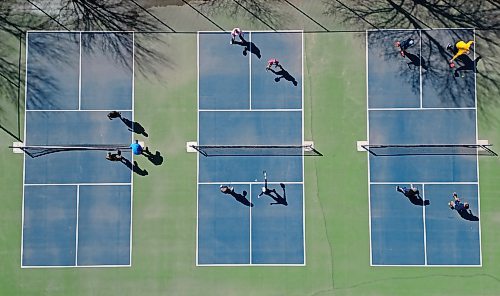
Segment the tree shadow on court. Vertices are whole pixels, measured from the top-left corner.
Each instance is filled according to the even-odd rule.
[[[237,193],[232,190],[230,190],[229,193],[224,193],[230,195],[237,201],[244,205],[249,207],[253,207],[254,205],[246,198],[247,194],[247,191],[243,190],[242,193],[242,194]]]
[[[497,98],[500,88],[500,76],[497,70],[498,66],[497,58],[500,51],[500,23],[497,18],[500,7],[495,1],[487,0],[468,1],[466,6],[463,1],[444,1],[436,0],[410,1],[374,0],[368,3],[363,0],[342,1],[332,0],[324,0],[326,15],[340,19],[352,28],[373,30],[397,28],[406,29],[422,29],[422,35],[426,40],[421,46],[432,46],[432,48],[421,55],[429,62],[429,70],[426,74],[428,83],[434,83],[438,89],[443,90],[437,94],[445,101],[457,102],[459,91],[468,88],[474,89],[474,79],[460,82],[458,88],[453,69],[446,68],[448,61],[452,56],[445,49],[448,42],[452,43],[465,38],[458,33],[453,34],[452,38],[437,38],[433,36],[431,28],[475,28],[476,44],[473,49],[482,56],[482,62],[477,73],[477,107],[486,123],[490,125],[500,125],[500,120],[494,110],[500,106],[500,102]],[[473,74],[473,69],[464,69],[461,73],[468,72],[465,77]],[[392,31],[384,31],[384,34],[399,34]],[[367,44],[371,44],[374,40],[369,39]],[[445,67],[438,67],[444,63]],[[400,74],[405,75],[404,70]]]
[[[233,43],[244,47],[243,53],[241,53],[245,56],[247,56],[247,53],[250,52],[255,55],[256,55],[259,60],[261,58],[261,54],[260,50],[253,42],[249,42],[244,39],[240,37],[241,41],[235,40]]]
[[[279,68],[281,69],[277,71],[273,69],[268,69],[278,77],[274,78],[275,82],[279,82],[282,78],[293,83],[294,87],[298,85],[298,83],[294,77],[287,71],[282,67]]]
[[[156,151],[154,154],[152,153],[151,152],[147,146],[143,151],[142,154],[143,155],[152,163],[157,166],[162,164],[164,159],[160,152],[161,151]]]
[[[464,209],[462,210],[457,210],[458,213],[461,217],[462,218],[469,221],[479,221],[479,218],[473,214],[471,210]]]
[[[140,134],[146,137],[148,137],[148,134],[143,126],[138,122],[132,121],[124,117],[120,116],[121,121],[128,127],[129,131],[131,131],[137,134]]]
[[[121,162],[124,164],[131,170],[138,175],[142,176],[146,176],[148,175],[148,171],[145,169],[141,169],[136,161],[133,162],[133,165],[127,158],[123,157],[122,156]]]
[[[284,183],[280,183],[280,185],[283,191],[283,196],[278,193],[275,189],[268,190],[263,192],[264,195],[268,196],[274,200],[274,202],[272,203],[270,203],[270,205],[274,205],[278,204],[286,206],[288,206],[287,200],[286,197],[286,191],[285,187],[286,187]]]

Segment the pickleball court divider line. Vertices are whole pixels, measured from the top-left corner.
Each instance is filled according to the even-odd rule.
[[[422,184],[422,190],[423,200],[422,209],[423,229],[423,233],[424,253],[424,265],[427,265],[427,246],[426,227],[426,212],[425,199],[426,201],[425,194],[425,184]]]
[[[195,257],[195,266],[199,266],[199,225],[199,170],[200,172],[199,165],[200,157],[199,153],[196,153],[196,164],[197,168],[196,172],[197,172],[196,176],[197,180],[196,193],[196,236]],[[197,36],[197,94],[197,143],[200,143],[200,129],[199,125],[200,119],[200,104],[199,100],[200,100],[199,94],[200,84],[200,62],[199,64],[200,56],[199,52],[200,50],[200,34],[198,31]]]
[[[475,123],[476,143],[479,143],[478,117],[477,110],[478,103],[477,96],[477,71],[474,71],[474,94],[475,110],[476,108],[475,115]],[[480,155],[476,154],[477,178],[478,182],[477,187],[478,198],[477,203],[478,201],[478,207],[477,209],[478,213],[478,217],[480,217],[480,185],[479,183],[480,179],[479,160],[479,156]],[[481,230],[481,218],[478,222],[479,224],[479,238],[480,264],[482,267],[482,244],[481,240],[482,235]],[[474,63],[476,63],[476,49],[475,51],[476,45],[476,29],[473,29],[473,34],[474,48],[473,53]],[[473,66],[477,68],[477,63]]]
[[[368,213],[369,217],[368,221],[369,231],[369,242],[370,262],[370,266],[373,266],[373,262],[372,239],[372,227],[371,223],[372,219],[371,212],[371,191],[370,160],[370,154],[366,152],[367,156],[367,179],[368,187],[367,185],[368,191]],[[370,31],[368,29],[365,33],[365,66],[366,72],[365,74],[366,84],[366,130],[367,136],[366,136],[368,143],[370,143],[369,120],[369,85],[368,87],[369,82],[369,78],[368,71],[369,73],[368,52],[368,35]]]
[[[80,187],[78,184],[76,187],[76,217],[75,236],[75,266],[78,266],[78,253],[79,233],[79,203]]]

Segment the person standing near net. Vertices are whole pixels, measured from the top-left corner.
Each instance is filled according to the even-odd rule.
[[[244,33],[243,32],[240,28],[234,28],[231,32],[231,38],[230,43],[231,45],[235,43],[237,37],[239,38],[240,42],[246,42],[243,37]]]
[[[263,171],[264,179],[264,187],[262,187],[262,191],[261,192],[258,196],[259,199],[261,197],[259,196],[265,195],[263,194],[269,195],[273,192],[275,192],[275,189],[269,189],[268,187],[267,176],[267,172],[265,171]]]
[[[461,40],[460,40],[453,46],[450,44],[447,45],[446,49],[451,52],[454,56],[452,58],[449,62],[451,64],[449,64],[451,68],[455,67],[455,65],[454,60],[460,56],[464,54],[469,54],[471,45],[475,42],[473,41],[468,41],[467,43]]]
[[[134,140],[136,141],[129,146],[131,148],[134,155],[141,155],[143,153],[144,149],[139,143],[138,140]]]
[[[450,209],[455,210],[456,210],[459,212],[465,211],[469,209],[469,203],[466,202],[464,203],[461,201],[456,192],[454,192],[453,195],[453,201],[452,199],[449,203]]]
[[[109,152],[107,154],[106,159],[110,161],[122,161],[121,151],[119,150],[117,150],[117,153],[113,153]]]
[[[234,187],[230,187],[226,185],[220,185],[220,191],[225,194],[230,194],[234,193]]]

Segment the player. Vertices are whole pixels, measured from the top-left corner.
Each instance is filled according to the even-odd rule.
[[[109,152],[107,154],[106,159],[110,161],[122,161],[121,151],[119,150],[117,150],[117,153],[113,153]]]
[[[266,171],[263,171],[265,184],[264,183],[264,187],[262,187],[262,191],[261,192],[258,196],[258,198],[264,194],[269,195],[273,192],[276,192],[275,189],[269,189],[268,186],[267,179],[267,175]]]
[[[246,42],[243,38],[244,34],[242,30],[239,28],[234,28],[231,33],[231,38],[230,43],[231,45],[235,43],[237,37],[239,38],[241,42]]]
[[[397,48],[398,46],[400,50],[400,54],[404,57],[405,57],[405,53],[407,49],[414,45],[415,43],[414,39],[410,38],[409,38],[404,41],[400,42],[398,40],[395,44]]]
[[[113,112],[109,112],[107,115],[108,119],[111,120],[115,118],[121,118],[121,113],[117,111],[111,111]]]
[[[234,193],[234,187],[230,187],[225,185],[220,185],[220,191],[225,194],[230,194]]]
[[[269,71],[274,64],[275,69],[279,68],[278,67],[282,70],[283,69],[278,60],[274,58],[273,58],[269,60],[268,61],[266,68],[266,71]]]
[[[473,41],[468,41],[467,43],[461,40],[460,40],[453,46],[450,44],[447,45],[446,49],[451,52],[454,56],[452,58],[449,62],[451,64],[449,64],[451,68],[455,67],[455,63],[453,61],[458,57],[464,54],[469,54],[471,45],[475,42]]]
[[[465,211],[469,209],[469,203],[465,202],[466,203],[462,203],[458,196],[456,192],[454,192],[453,195],[453,200],[449,202],[450,209],[454,210],[453,209],[458,211],[459,212]]]
[[[141,155],[143,153],[144,149],[138,142],[138,140],[134,140],[136,141],[129,146],[131,148],[134,155]]]
[[[402,193],[407,197],[411,198],[416,197],[420,199],[421,199],[418,188],[412,187],[409,188],[405,187],[401,187],[397,186],[396,189],[397,191]]]

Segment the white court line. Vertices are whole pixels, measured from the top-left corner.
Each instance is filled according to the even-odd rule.
[[[91,31],[74,30],[30,30],[25,31],[28,33],[73,33],[100,33],[104,34],[111,33],[118,33],[122,34],[127,33],[134,33],[134,31],[102,31],[90,30]]]
[[[252,110],[252,55],[251,48],[249,54],[248,52],[249,70],[249,110]],[[249,39],[250,45],[252,41],[251,32],[249,32]]]
[[[301,264],[264,264],[261,263],[257,264],[198,264],[195,266],[200,267],[293,267],[298,266],[296,267],[301,267],[305,266],[305,263]]]
[[[82,109],[81,108],[81,90],[82,72],[82,35],[80,31],[79,38],[79,66],[78,93],[78,110]]]
[[[250,212],[249,223],[249,261],[251,265],[252,263],[252,252],[253,254],[252,247],[252,207],[253,206],[249,206],[249,214]],[[252,187],[253,186],[249,185],[250,204],[251,205],[252,205]]]
[[[77,267],[78,263],[78,257],[79,231],[79,203],[80,187],[81,186],[77,185],[76,198],[76,216],[75,239],[75,264]]]
[[[302,74],[301,81],[301,94],[302,98],[301,105],[302,114],[301,118],[302,122],[302,143],[304,143],[305,132],[304,125],[304,67],[304,34],[302,30],[301,39],[301,71],[302,69],[301,76]],[[303,184],[302,189],[302,207],[303,211],[302,220],[303,247],[303,264],[306,265],[306,239],[305,226],[306,222],[305,217],[305,187]],[[306,182],[305,181],[305,158],[302,154],[302,183]]]
[[[479,183],[477,182],[431,182],[411,181],[396,181],[392,182],[370,182],[371,185],[387,185],[406,184],[415,184],[436,185],[476,185]]]
[[[131,183],[27,183],[23,185],[26,186],[95,186],[129,186],[133,184]]]
[[[423,203],[422,207],[423,215],[423,232],[424,250],[424,263],[426,266],[428,262],[427,259],[427,247],[426,228],[426,212],[425,199],[426,201],[425,192],[425,184],[422,184],[422,189]]]
[[[367,155],[367,174],[368,180],[367,178],[368,184],[368,203],[369,225],[369,238],[370,260],[370,264],[371,266],[373,261],[372,242],[372,236],[371,223],[372,219],[371,214],[371,189],[370,184],[371,186],[370,165],[370,153],[366,153]],[[365,41],[366,55],[365,59],[366,67],[366,109],[367,107],[366,116],[366,125],[367,139],[368,143],[370,142],[369,121],[369,85],[368,87],[369,79],[369,68],[368,57],[369,59],[368,52],[368,38],[369,30],[365,34]]]
[[[22,267],[23,261],[23,252],[24,246],[23,248],[24,234],[24,219],[25,197],[25,193],[26,171],[26,155],[27,154],[23,153],[23,178],[22,201],[21,234],[21,258],[20,262]],[[25,86],[24,90],[25,94],[25,101],[24,124],[24,137],[23,139],[25,144],[27,144],[27,126],[26,122],[27,114],[26,112],[28,104],[27,103],[27,97],[28,65],[28,48],[29,44],[28,40],[29,36],[28,32],[26,32],[25,57],[26,62],[25,67],[26,65],[25,78]]]
[[[475,116],[475,123],[476,143],[480,142],[479,141],[478,129],[477,108],[477,74],[475,70],[474,75],[474,81],[475,105],[476,109]],[[479,183],[480,179],[479,164],[479,156],[480,155],[476,154],[477,176],[478,183],[477,185],[478,203],[478,207],[477,211],[478,213],[478,217],[480,217],[480,187]],[[481,231],[481,219],[479,219],[479,226],[478,224],[479,230],[479,241],[480,261],[481,266],[482,264],[482,249],[481,236],[482,238]],[[476,37],[475,28],[473,31],[474,45],[474,49],[473,53],[474,63],[476,60],[476,53],[475,49],[476,47]],[[475,67],[477,67],[477,64],[475,64]]]
[[[471,30],[474,28],[444,28],[439,27],[435,28],[428,28],[418,29],[414,28],[402,29],[404,28],[398,29],[391,28],[381,29],[368,29],[366,30],[371,32],[384,31],[424,31],[443,30]]]
[[[200,112],[301,112],[302,108],[300,108],[295,109],[202,109],[198,111]]]
[[[133,186],[134,173],[132,169],[130,172],[131,176],[130,193],[130,226],[129,237],[130,235],[129,244],[129,265],[132,265],[132,249],[133,243],[132,245],[133,235],[133,191],[134,193]],[[131,116],[132,118],[132,122],[135,122],[135,114],[134,110],[135,106],[135,35],[136,34],[132,33],[132,91],[131,96],[132,94],[132,100],[131,104],[132,112]],[[131,132],[132,143],[133,142],[134,134],[135,133]],[[131,153],[131,159],[133,159],[133,153]],[[133,162],[132,160],[132,166]]]
[[[390,264],[386,265],[376,264],[372,264],[369,266],[374,267],[421,267],[426,268],[430,267],[441,268],[446,268],[451,267],[455,268],[460,267],[460,268],[465,267],[473,267],[477,268],[478,267],[482,267],[482,263],[481,265],[436,265],[432,264],[424,265],[417,265],[413,264],[405,265],[400,265]]]
[[[422,86],[423,82],[422,81],[422,35],[421,31],[419,31],[420,43],[419,41],[420,47],[419,52],[420,50],[419,61],[420,65],[419,66],[419,76],[420,82],[419,80],[420,94],[420,108],[424,107],[423,106],[423,95],[422,90],[423,92]]]
[[[127,112],[133,112],[133,110],[118,110],[112,109],[114,110],[93,109],[51,109],[53,110],[47,109],[31,109],[25,111],[32,112],[108,112],[112,111]]]
[[[38,266],[26,265],[22,265],[21,268],[26,269],[42,269],[49,268],[47,269],[64,268],[99,268],[106,267],[104,268],[121,267],[119,268],[127,267],[131,267],[130,263],[127,265],[78,265],[80,266],[72,265],[68,265],[52,266],[54,265],[46,266]]]
[[[475,108],[473,107],[421,107],[407,108],[401,107],[403,108],[370,108],[367,110],[372,111],[414,111],[433,110],[475,110]]]
[[[200,86],[199,88],[200,76],[200,65],[199,61],[200,57],[199,58],[200,45],[199,40],[200,34],[198,31],[197,36],[197,111],[198,109],[197,116],[197,143],[200,143],[199,134],[200,136],[200,129],[199,125],[200,117],[200,99],[199,92]],[[199,185],[196,185],[196,213],[197,217],[196,222],[196,246],[195,263],[197,267],[199,263],[199,242],[198,238],[199,234]],[[197,165],[197,184],[199,184],[199,164],[200,157],[199,153],[196,153]]]
[[[251,181],[241,182],[235,181],[237,182],[231,181],[223,181],[219,182],[198,182],[198,185],[216,185],[225,184],[244,185],[248,184],[255,185],[261,184],[264,182],[262,181]],[[290,185],[294,184],[303,185],[304,183],[303,181],[299,182],[289,181],[282,182],[276,181],[272,182],[268,182],[268,184],[270,184],[277,185],[281,183],[286,184],[290,184]]]

